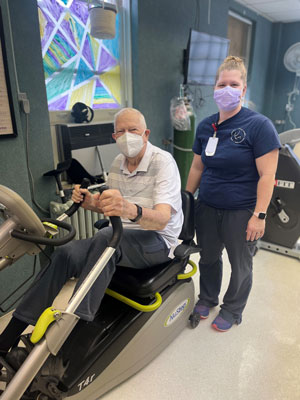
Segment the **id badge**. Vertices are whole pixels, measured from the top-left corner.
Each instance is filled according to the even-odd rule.
[[[213,156],[215,153],[217,146],[219,138],[217,137],[210,137],[208,141],[207,145],[205,149],[205,152],[206,156]]]

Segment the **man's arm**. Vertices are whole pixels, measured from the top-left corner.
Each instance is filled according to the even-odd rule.
[[[161,230],[165,228],[171,217],[171,206],[168,204],[158,204],[154,206],[154,209],[143,208],[143,212],[142,217],[138,222],[142,228],[150,230]],[[136,210],[135,214],[134,219],[136,216]]]
[[[197,154],[194,154],[194,156],[191,167],[189,173],[187,182],[186,186],[186,190],[194,194],[198,187],[199,187],[202,174],[204,169],[204,165],[202,161],[201,156]]]
[[[123,198],[123,197],[119,191],[115,189],[111,189],[103,192],[99,199],[96,203],[102,211],[105,216],[119,216],[123,218],[130,219],[135,219],[137,215],[137,208],[135,204],[130,202]],[[171,217],[171,206],[167,204],[156,204],[153,209],[142,207],[142,218],[137,222],[142,228],[150,230],[162,230],[167,224]]]
[[[274,186],[275,176],[277,168],[279,150],[275,149],[270,152],[256,159],[256,164],[259,176],[260,177],[258,182],[257,189],[257,199],[255,208],[254,212],[266,212],[272,197]],[[259,237],[263,236],[265,229],[265,220],[260,219],[254,215],[250,219],[248,223],[247,230],[247,239],[252,241],[259,238]]]

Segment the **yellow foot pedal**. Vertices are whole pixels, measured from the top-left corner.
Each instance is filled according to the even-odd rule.
[[[61,311],[53,308],[49,307],[42,313],[37,322],[31,335],[30,341],[34,344],[35,344],[39,342],[42,338],[47,330],[49,325],[53,322],[60,319],[62,315]]]

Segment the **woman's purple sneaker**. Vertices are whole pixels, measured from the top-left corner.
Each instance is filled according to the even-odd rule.
[[[233,324],[225,320],[219,315],[214,319],[214,320],[212,323],[212,327],[218,331],[222,332],[226,332],[227,331],[231,328]]]
[[[198,304],[199,302],[199,300],[194,308],[193,314],[194,313],[195,313],[199,314],[201,319],[207,319],[209,315],[209,307],[206,306],[202,304]]]

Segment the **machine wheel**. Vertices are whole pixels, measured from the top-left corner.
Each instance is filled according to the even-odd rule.
[[[200,315],[199,313],[193,312],[190,316],[189,318],[190,324],[193,329],[197,327],[200,322]]]

